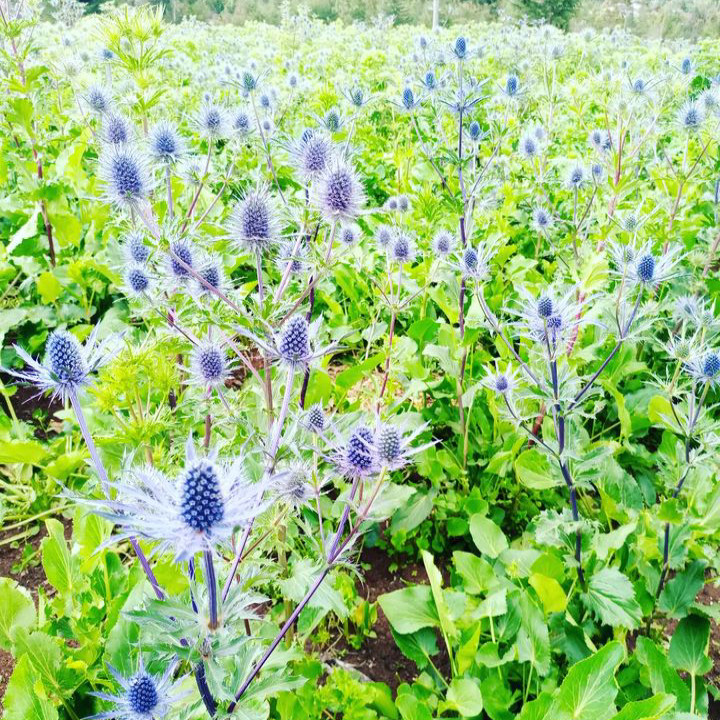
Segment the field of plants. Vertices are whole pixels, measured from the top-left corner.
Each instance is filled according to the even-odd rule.
[[[31,0],[0,0],[2,48],[0,395],[0,688],[6,720],[323,719],[658,720],[720,719],[720,482],[720,319],[715,301],[720,285],[720,51],[716,43],[657,43],[621,33],[565,34],[549,26],[471,25],[438,31],[389,24],[329,24],[287,11],[280,26],[168,25],[154,6],[124,7],[77,20],[71,3],[57,4],[60,22],[42,23]]]

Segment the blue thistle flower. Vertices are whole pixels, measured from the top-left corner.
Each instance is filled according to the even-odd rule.
[[[84,497],[77,499],[118,526],[122,531],[113,538],[118,542],[133,536],[144,538],[155,545],[158,555],[171,549],[177,562],[189,559],[199,552],[210,551],[228,547],[234,532],[264,510],[267,505],[260,500],[265,490],[266,482],[251,483],[245,471],[245,457],[236,457],[224,462],[218,462],[216,450],[210,451],[207,456],[198,456],[191,437],[187,441],[185,465],[177,480],[173,480],[151,467],[130,468],[118,482],[110,483],[118,490],[116,499],[99,499]]]
[[[467,53],[467,40],[461,36],[457,37],[453,45],[452,50],[453,54],[460,60],[466,59]]]
[[[107,200],[127,209],[136,209],[147,197],[151,189],[151,180],[145,156],[135,149],[127,145],[108,145],[100,157],[98,173],[104,186],[104,192]]]
[[[109,144],[116,145],[127,143],[130,139],[130,127],[126,119],[119,115],[108,113],[103,117],[102,134],[103,141]]]
[[[215,388],[222,388],[229,375],[229,367],[224,350],[209,338],[195,347],[194,346],[191,356],[191,366],[190,371],[192,383],[205,389],[208,394]]]
[[[129,295],[136,296],[140,296],[146,294],[151,285],[151,279],[146,267],[144,265],[130,264],[125,271],[125,288]]]
[[[148,138],[148,144],[150,155],[157,161],[170,164],[178,161],[185,153],[185,145],[183,140],[177,130],[176,126],[166,121],[161,121],[151,129]]]
[[[566,183],[568,188],[572,190],[577,190],[585,184],[585,169],[580,165],[573,165],[568,172]]]
[[[537,207],[533,209],[532,217],[533,225],[536,230],[544,234],[549,231],[553,224],[553,219],[551,214],[543,207]]]
[[[308,132],[308,128],[302,135],[290,148],[290,153],[293,163],[303,177],[307,180],[313,179],[324,171],[330,165],[334,152],[334,146],[331,139],[323,132]]]
[[[394,236],[393,230],[389,225],[383,224],[378,227],[375,231],[374,237],[375,241],[379,248],[384,249],[388,248]]]
[[[516,75],[512,74],[507,77],[505,84],[504,90],[505,94],[509,97],[515,97],[519,93],[520,87],[520,83],[519,79]]]
[[[415,258],[416,252],[414,244],[410,236],[404,232],[397,230],[391,245],[389,254],[390,260],[401,265],[412,263]]]
[[[305,424],[308,429],[315,433],[321,433],[325,430],[327,422],[323,408],[321,403],[316,403],[310,407],[306,414],[305,420]]]
[[[201,108],[195,118],[195,122],[201,134],[210,139],[216,139],[222,137],[226,134],[227,120],[226,111],[222,108],[210,102],[206,102]]]
[[[123,248],[126,258],[131,262],[140,265],[144,265],[150,257],[150,248],[144,242],[142,234],[135,232],[130,232],[124,239],[123,244]]]
[[[168,256],[167,258],[169,275],[176,280],[183,282],[190,278],[190,272],[182,263],[194,269],[194,252],[193,245],[188,241],[181,239],[170,243]]]
[[[446,230],[440,230],[435,235],[433,239],[432,246],[434,253],[441,258],[448,258],[454,250],[456,242],[455,237],[452,233]]]
[[[132,677],[125,678],[113,667],[108,664],[107,668],[120,687],[120,692],[116,695],[103,692],[91,692],[90,694],[115,705],[112,710],[90,716],[89,720],[164,720],[170,713],[174,705],[187,694],[181,687],[186,678],[181,678],[173,682],[173,676],[179,664],[178,660],[169,663],[163,675],[157,678],[146,671],[141,655],[138,670]]]
[[[93,86],[86,91],[85,100],[92,111],[99,115],[101,115],[109,111],[111,104],[110,98],[104,90],[97,86]]]
[[[677,121],[681,128],[689,132],[695,132],[702,126],[704,119],[703,111],[700,105],[694,102],[690,101],[683,106],[679,111],[677,117]]]
[[[30,383],[38,387],[41,393],[51,389],[53,398],[60,398],[65,402],[72,393],[89,384],[89,377],[110,359],[111,355],[106,349],[106,342],[98,343],[96,338],[97,327],[91,334],[83,346],[74,335],[64,330],[55,330],[49,335],[46,345],[45,360],[41,364],[35,360],[25,351],[17,345],[13,346],[17,354],[29,368],[21,372],[5,368],[4,371],[22,381]]]
[[[279,231],[279,222],[274,200],[265,186],[248,191],[233,210],[229,224],[229,237],[242,247],[255,252],[260,252],[268,247],[277,238]]]
[[[468,134],[473,142],[477,142],[481,138],[482,130],[480,124],[476,121],[472,121],[468,127]]]
[[[354,169],[342,160],[336,159],[321,173],[313,187],[313,195],[314,203],[326,220],[330,222],[336,222],[340,220],[352,220],[359,214],[365,201],[365,195],[359,179]]]
[[[233,118],[232,125],[233,129],[239,136],[244,137],[250,133],[251,129],[251,122],[248,113],[243,110],[237,110]]]

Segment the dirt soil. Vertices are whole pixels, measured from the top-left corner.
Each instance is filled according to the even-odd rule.
[[[331,664],[339,660],[342,667],[354,670],[373,681],[385,683],[395,691],[402,682],[410,682],[419,674],[414,662],[405,657],[395,643],[387,618],[378,605],[378,618],[372,629],[376,637],[365,638],[360,650],[349,646],[342,635],[336,639],[329,657],[324,658]],[[370,602],[375,602],[380,595],[402,588],[410,584],[428,584],[428,578],[422,563],[410,563],[391,572],[391,566],[394,561],[385,551],[378,548],[365,548],[359,560],[365,568],[362,573],[364,581],[358,591]],[[439,655],[432,660],[444,676],[449,677],[449,659],[438,637]]]

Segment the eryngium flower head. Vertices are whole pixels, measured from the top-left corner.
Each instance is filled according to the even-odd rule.
[[[521,334],[536,342],[540,343],[542,352],[548,351],[553,359],[564,347],[564,342],[573,330],[585,321],[582,309],[585,302],[579,295],[576,288],[572,288],[562,296],[550,289],[546,290],[535,296],[521,287],[521,306],[519,310],[509,310],[519,318],[517,322]]]
[[[681,62],[680,69],[681,73],[685,75],[689,75],[694,69],[694,65],[692,59],[686,56]]]
[[[313,471],[311,467],[302,462],[295,462],[288,469],[283,471],[280,476],[281,477],[277,491],[278,495],[291,505],[297,509],[301,508],[309,503],[312,499],[316,497],[316,490],[311,481]]]
[[[213,103],[204,103],[195,118],[195,122],[201,134],[205,137],[212,140],[225,136],[227,129],[227,114],[225,109]]]
[[[590,131],[588,138],[589,144],[599,153],[604,153],[610,150],[612,146],[611,138],[607,130],[602,130],[597,128]]]
[[[586,178],[586,172],[583,166],[576,164],[570,168],[567,175],[566,182],[568,189],[577,190],[585,184]]]
[[[241,137],[245,137],[251,132],[252,128],[250,117],[246,111],[242,110],[235,111],[232,121],[232,128],[235,133]]]
[[[434,237],[432,243],[433,252],[440,258],[447,258],[454,250],[456,243],[455,236],[450,231],[442,229],[437,232]]]
[[[351,246],[355,244],[360,240],[362,233],[361,229],[357,223],[345,223],[339,228],[338,235],[340,242],[347,246]]]
[[[168,273],[172,279],[182,282],[188,280],[191,274],[186,265],[194,269],[194,249],[192,244],[188,241],[183,239],[170,242],[169,251],[167,257],[167,263]]]
[[[302,177],[306,182],[316,177],[324,171],[330,164],[333,156],[334,146],[330,138],[324,132],[306,131],[301,136],[290,148],[290,152],[293,163]]]
[[[494,370],[488,370],[487,374],[481,381],[484,386],[493,392],[506,397],[510,396],[517,384],[517,377],[516,372],[509,367],[505,370],[500,370],[496,361]]]
[[[120,115],[112,113],[108,113],[103,117],[101,137],[104,142],[113,145],[118,145],[126,143],[130,141],[131,131],[130,125],[126,119]]]
[[[90,694],[113,704],[114,708],[110,711],[93,715],[87,720],[162,720],[169,715],[173,705],[186,694],[181,688],[185,678],[181,678],[173,682],[173,676],[178,665],[178,660],[169,663],[163,675],[159,677],[149,674],[145,669],[141,655],[138,671],[129,678],[123,677],[113,666],[106,666],[120,687],[120,692],[116,694],[101,692],[91,692]]]
[[[319,434],[325,430],[327,425],[327,420],[321,403],[316,403],[310,407],[305,416],[305,426],[312,432]]]
[[[331,459],[338,472],[350,479],[365,479],[377,473],[379,469],[375,444],[375,435],[371,429],[364,425],[360,425],[352,431],[346,441],[332,453]]]
[[[202,262],[197,271],[199,278],[194,278],[198,293],[203,294],[215,294],[211,288],[220,291],[224,290],[226,280],[221,261],[212,257],[206,257]]]
[[[191,437],[186,445],[186,459],[184,468],[175,481],[151,467],[131,468],[120,481],[111,484],[117,489],[117,499],[80,498],[79,502],[89,505],[97,513],[115,523],[121,531],[113,540],[118,541],[134,536],[146,539],[155,545],[155,551],[159,554],[172,550],[176,561],[191,559],[197,552],[212,551],[226,546],[236,530],[254,518],[264,507],[260,501],[264,488],[264,483],[251,483],[244,472],[244,458],[234,458],[225,462],[218,461],[214,449],[205,457],[198,456]]]
[[[666,252],[659,255],[654,254],[651,242],[648,241],[638,248],[634,247],[630,248],[631,261],[624,267],[616,266],[616,273],[626,276],[631,283],[656,286],[662,282],[678,276],[680,272],[678,264],[681,259],[681,247],[676,245],[669,246]]]
[[[518,95],[520,91],[520,83],[519,79],[516,75],[512,74],[507,77],[504,87],[504,93],[509,97],[514,97]]]
[[[268,355],[287,366],[295,368],[306,368],[315,360],[336,350],[338,346],[334,344],[313,350],[313,344],[319,329],[321,320],[319,319],[310,324],[302,314],[297,314],[288,319],[280,329],[267,339],[262,338],[244,328],[238,328],[238,332],[252,340]]]
[[[147,266],[138,264],[131,264],[126,267],[124,274],[124,284],[125,290],[128,295],[136,297],[145,295],[150,289],[152,283],[149,271]]]
[[[283,272],[288,271],[292,274],[296,275],[305,272],[307,265],[307,249],[305,243],[298,244],[292,241],[286,241],[281,244],[277,258],[277,264]]]
[[[384,250],[388,248],[394,237],[394,230],[388,225],[382,224],[375,230],[374,237],[376,243],[379,248]]]
[[[680,128],[690,132],[694,132],[700,129],[704,120],[704,114],[703,109],[698,103],[690,101],[685,104],[678,112],[677,118],[677,122]]]
[[[314,203],[327,222],[335,222],[355,219],[360,213],[365,202],[365,195],[360,181],[354,169],[348,164],[340,160],[334,160],[320,175],[314,185],[313,189]]]
[[[388,423],[384,423],[379,426],[374,435],[374,449],[377,464],[390,470],[397,470],[409,464],[412,460],[413,456],[431,446],[433,442],[418,446],[411,445],[418,435],[427,429],[427,425],[423,425],[408,435],[395,425]]]
[[[524,134],[519,141],[518,149],[521,155],[525,158],[530,160],[536,157],[540,151],[540,145],[534,134]]]
[[[149,258],[150,254],[150,248],[145,244],[141,233],[133,231],[127,234],[123,242],[123,250],[126,258],[129,262],[141,265],[145,264]]]
[[[89,384],[89,376],[107,362],[111,356],[106,350],[106,342],[98,343],[96,338],[97,327],[91,334],[84,345],[79,342],[75,336],[64,330],[55,330],[49,336],[46,345],[46,354],[42,364],[35,360],[19,346],[14,346],[15,351],[26,364],[27,369],[23,371],[4,370],[9,374],[21,380],[37,386],[41,393],[51,389],[53,398],[60,398],[64,401],[81,387]]]
[[[274,200],[266,187],[261,187],[254,190],[248,191],[242,199],[238,202],[233,210],[229,224],[229,235],[231,239],[245,249],[255,252],[260,252],[265,249],[277,238],[279,231],[279,222]]]
[[[97,86],[94,86],[89,88],[85,94],[85,100],[92,111],[100,115],[101,115],[109,111],[111,104],[110,98],[106,92],[101,88]]]
[[[406,233],[400,230],[397,230],[389,248],[389,258],[392,262],[396,262],[401,265],[412,263],[415,259],[416,253],[415,245],[413,239]]]
[[[127,145],[108,145],[101,154],[98,173],[103,184],[106,199],[125,209],[134,209],[146,199],[151,189],[151,180],[145,156],[136,149]]]
[[[545,234],[553,227],[553,218],[550,212],[545,207],[537,207],[533,209],[532,218],[532,222],[533,226],[537,232]]]
[[[491,249],[486,244],[481,242],[475,249],[471,244],[461,250],[460,263],[460,269],[464,277],[480,281],[486,280],[490,275],[490,267],[489,263],[493,253]]]
[[[148,144],[149,152],[152,158],[159,162],[166,163],[176,163],[185,153],[185,144],[175,125],[166,121],[161,121],[151,129],[148,138]]]
[[[193,348],[191,355],[190,374],[191,382],[199,387],[203,388],[208,392],[215,388],[222,388],[229,375],[229,365],[224,351],[220,345],[209,339]]]
[[[481,139],[482,131],[480,124],[476,121],[472,121],[468,127],[468,134],[472,142],[477,142]]]
[[[320,123],[328,132],[333,133],[339,132],[345,124],[342,114],[338,108],[330,108],[320,120]]]
[[[466,58],[468,50],[467,45],[467,40],[462,36],[456,37],[456,39],[452,47],[452,52],[460,61]]]
[[[707,384],[711,387],[715,387],[720,381],[720,354],[712,349],[699,355],[685,363],[686,370],[695,381]]]

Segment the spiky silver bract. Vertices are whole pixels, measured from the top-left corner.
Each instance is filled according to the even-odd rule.
[[[215,552],[229,544],[235,530],[243,526],[264,509],[261,498],[266,487],[265,481],[252,483],[245,472],[245,457],[236,457],[220,462],[214,449],[205,456],[198,455],[191,436],[186,445],[185,466],[176,479],[172,479],[152,467],[130,468],[119,481],[110,483],[117,491],[117,499],[78,498],[77,502],[87,505],[94,512],[116,524],[120,530],[110,541],[118,542],[134,536],[146,539],[154,546],[154,552],[160,554],[171,552],[177,562],[190,559],[199,552],[208,551]]]
[[[228,229],[230,239],[239,245],[241,249],[256,252],[261,252],[268,248],[278,237],[280,230],[279,218],[274,197],[270,193],[266,186],[261,186],[247,192],[239,202],[235,205],[230,218]]]
[[[331,223],[354,220],[360,213],[365,203],[365,194],[359,178],[353,167],[343,160],[335,159],[319,176],[313,186],[313,203],[326,221]]]
[[[639,246],[633,245],[624,246],[617,244],[613,245],[611,250],[615,273],[622,276],[635,285],[644,285],[656,287],[661,283],[679,276],[681,272],[679,264],[683,256],[681,247],[677,245],[670,245],[665,252],[658,255],[654,254],[652,243],[648,241]]]
[[[150,155],[157,162],[168,164],[174,164],[183,158],[186,153],[186,148],[184,140],[178,131],[175,125],[167,121],[161,121],[150,130],[147,141]]]
[[[222,388],[230,374],[230,367],[223,347],[209,338],[193,348],[191,353],[190,374],[190,382],[204,389],[209,392],[216,388]]]
[[[147,198],[152,188],[152,181],[148,166],[147,157],[135,147],[128,145],[107,145],[101,154],[99,164],[98,174],[102,182],[105,199],[124,209],[133,210],[138,208]]]
[[[181,687],[185,677],[173,681],[173,676],[179,664],[178,660],[169,663],[162,676],[154,676],[146,671],[141,655],[137,672],[130,677],[126,678],[108,663],[107,668],[120,687],[120,692],[114,694],[103,692],[90,692],[91,695],[113,704],[113,710],[92,715],[87,720],[162,720],[168,716],[176,703],[187,694]]]
[[[113,354],[108,349],[109,339],[97,342],[97,328],[95,328],[84,344],[80,343],[74,335],[65,330],[55,330],[48,337],[45,357],[42,363],[35,360],[25,350],[14,344],[15,351],[26,364],[26,369],[22,371],[4,369],[7,373],[20,380],[35,385],[41,393],[52,390],[52,397],[66,401],[70,393],[75,392],[80,388],[89,384],[91,375],[111,359]]]

